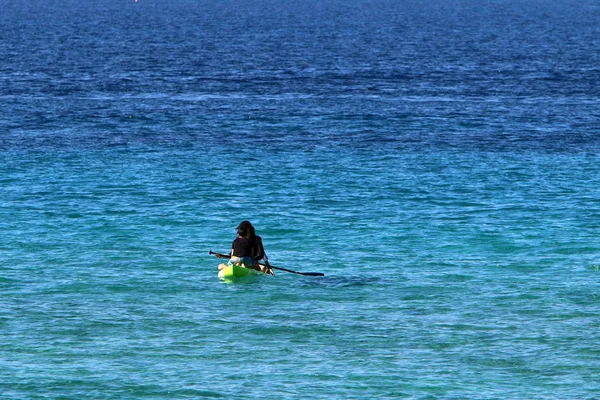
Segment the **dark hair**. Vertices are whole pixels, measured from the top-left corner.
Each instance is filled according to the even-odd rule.
[[[240,236],[245,237],[255,237],[254,228],[252,225],[249,221],[243,221],[238,225],[237,230],[237,232]]]

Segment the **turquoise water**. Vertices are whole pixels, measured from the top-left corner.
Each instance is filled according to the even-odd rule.
[[[600,166],[597,7],[596,2],[509,1],[355,2],[203,1],[60,2],[11,1],[1,14],[0,86],[0,394],[6,399],[387,398],[430,399],[595,399],[600,391],[600,243]],[[322,272],[325,277],[308,277],[280,271],[275,275],[229,285],[217,279],[217,260],[208,251],[227,252],[239,221],[252,220],[273,265],[303,272]]]
[[[598,387],[598,241],[598,157],[581,154],[442,152],[420,154],[380,151],[333,150],[262,152],[251,162],[235,166],[236,173],[253,176],[254,191],[248,193],[227,187],[233,171],[226,161],[228,152],[129,150],[11,154],[2,160],[3,209],[2,279],[2,391],[7,398],[59,397],[128,398],[283,397],[386,398],[427,396],[449,398],[592,398]],[[273,264],[300,271],[326,273],[322,279],[282,273],[255,281],[229,285],[216,279],[217,259],[207,256],[208,249],[227,251],[238,219],[251,218],[263,237]]]

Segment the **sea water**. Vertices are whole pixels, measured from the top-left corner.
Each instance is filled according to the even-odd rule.
[[[597,1],[509,0],[371,0],[79,1],[3,0],[0,25],[0,397],[8,399],[153,399],[218,398],[596,399],[600,392],[600,57],[600,5]],[[228,285],[217,278],[217,261],[208,251],[228,252],[240,220],[253,222],[273,265],[301,272],[323,272],[325,277],[308,277],[283,271],[252,281]]]

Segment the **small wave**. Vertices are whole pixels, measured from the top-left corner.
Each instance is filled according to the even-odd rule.
[[[307,281],[304,284],[308,286],[321,287],[347,287],[368,286],[372,286],[380,284],[384,281],[382,278],[370,276],[349,276],[343,277],[329,276],[325,276],[325,277],[318,279]]]

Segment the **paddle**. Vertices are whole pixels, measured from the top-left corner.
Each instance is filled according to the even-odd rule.
[[[280,270],[296,274],[307,276],[324,276],[324,274],[323,273],[313,272],[300,272],[287,269],[270,265],[267,266],[267,267],[278,270]],[[210,255],[214,255],[219,258],[227,258],[227,259],[231,258],[231,256],[225,254],[213,252],[212,250],[208,250]],[[264,266],[266,265],[264,264],[258,264]]]

